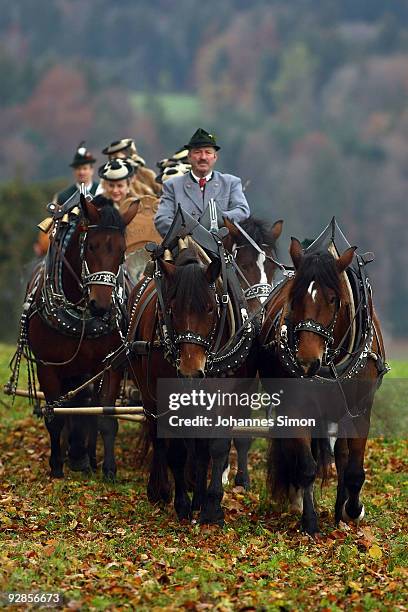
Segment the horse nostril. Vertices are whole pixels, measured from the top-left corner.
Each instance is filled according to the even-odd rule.
[[[307,373],[307,375],[311,377],[315,375],[319,371],[321,363],[320,359],[316,359],[310,363]]]
[[[110,311],[110,307],[108,308],[104,308],[99,305],[95,299],[91,299],[89,302],[89,309],[92,315],[95,316],[102,316],[106,314],[106,313]]]
[[[319,370],[321,365],[321,362],[319,358],[312,360],[311,361],[303,359],[298,359],[299,364],[302,368],[306,376],[311,377],[315,375]]]
[[[205,372],[203,370],[199,369],[198,372],[198,377],[201,378],[205,378]]]

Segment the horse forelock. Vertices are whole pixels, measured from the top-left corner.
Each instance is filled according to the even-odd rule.
[[[290,298],[295,302],[303,299],[307,292],[312,282],[317,283],[326,295],[327,290],[333,290],[337,298],[341,300],[341,286],[339,274],[336,267],[334,258],[329,252],[321,252],[314,254],[306,254],[302,259],[294,279],[290,294]]]
[[[111,229],[113,228],[117,230],[124,236],[126,226],[122,217],[118,210],[113,206],[109,205],[105,205],[98,209],[99,215],[99,220],[96,229],[101,231]]]
[[[173,277],[167,279],[165,286],[166,302],[175,300],[174,308],[179,313],[184,313],[186,309],[190,309],[199,314],[206,313],[211,290],[205,273],[205,269],[200,261],[196,252],[194,249],[189,248],[182,251],[176,259],[175,273]]]
[[[256,243],[262,248],[266,245],[271,249],[273,254],[276,255],[276,241],[272,234],[270,225],[266,222],[252,216],[250,216],[240,225]],[[247,242],[244,236],[240,236],[238,245],[247,244]]]

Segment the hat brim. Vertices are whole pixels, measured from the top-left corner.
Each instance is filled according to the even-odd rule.
[[[217,145],[211,143],[205,142],[201,142],[203,143],[197,142],[199,143],[194,143],[194,145],[188,144],[184,145],[184,148],[189,150],[189,151],[193,149],[200,148],[210,147],[215,149],[216,151],[220,150],[221,147]]]
[[[88,165],[88,164],[92,165],[96,163],[96,159],[93,158],[82,161],[72,162],[69,166],[73,168],[78,167],[84,165]]]
[[[123,151],[127,149],[131,146],[131,142],[127,141],[122,144],[122,146],[119,145],[119,142],[116,146],[112,144],[106,147],[102,150],[102,154],[109,155],[113,155],[116,153]]]

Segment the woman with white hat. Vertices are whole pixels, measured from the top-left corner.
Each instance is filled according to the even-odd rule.
[[[135,201],[139,201],[139,209],[136,215],[126,229],[126,262],[130,275],[136,283],[142,275],[146,264],[150,258],[143,246],[150,241],[161,242],[161,238],[154,226],[154,218],[159,200],[156,196],[144,195],[137,197],[133,194],[131,180],[134,173],[134,168],[127,159],[113,159],[99,168],[98,174],[102,181],[103,195],[113,200],[114,206],[123,212]]]

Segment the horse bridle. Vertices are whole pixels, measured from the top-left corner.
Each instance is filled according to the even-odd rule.
[[[220,302],[222,303],[223,296],[219,297],[214,282],[210,286],[215,294],[215,300],[217,304],[217,316],[211,329],[207,336],[203,336],[197,332],[188,329],[180,333],[175,332],[172,320],[172,309],[165,306],[161,283],[162,274],[160,270],[156,270],[155,276],[158,301],[162,315],[162,323],[158,326],[168,353],[171,357],[177,370],[180,363],[180,346],[185,343],[198,345],[204,347],[207,359],[212,353],[213,348],[220,315]]]
[[[246,231],[242,228],[238,222],[234,221],[235,226],[241,234],[247,241],[248,244],[237,245],[232,254],[235,261],[236,255],[239,249],[250,246],[260,255],[263,256],[264,260],[268,260],[285,273],[289,270],[293,270],[293,268],[286,266],[265,252],[261,247],[265,247],[270,246],[264,243],[259,246]],[[243,291],[245,299],[248,301],[254,299],[266,299],[270,294],[273,288],[273,285],[266,283],[258,283],[249,287]],[[237,269],[240,275],[249,286],[249,283],[237,264]]]
[[[86,244],[87,237],[89,230],[101,229],[99,225],[87,225],[81,233],[80,256],[82,264],[82,270],[81,277],[83,289],[89,291],[89,287],[93,285],[100,285],[109,286],[114,289],[118,289],[118,282],[121,272],[121,265],[119,265],[117,274],[104,270],[93,273],[90,272],[85,256]],[[118,227],[113,226],[107,226],[102,229],[121,231]]]
[[[330,347],[332,347],[334,343],[334,331],[341,305],[340,299],[336,298],[336,304],[335,311],[331,320],[328,325],[324,326],[319,322],[311,318],[302,320],[293,328],[293,332],[295,339],[296,353],[297,351],[298,341],[297,337],[300,332],[304,331],[313,333],[323,338],[324,342],[324,346],[323,365],[330,365],[331,351]]]
[[[301,320],[294,327],[291,320],[291,305],[287,313],[282,313],[284,323],[277,327],[277,344],[281,358],[285,366],[291,373],[296,375],[300,373],[302,369],[297,359],[296,355],[298,348],[298,334],[303,331],[311,332],[323,338],[324,342],[324,352],[322,361],[322,365],[326,366],[330,366],[336,351],[331,348],[334,343],[334,331],[341,305],[341,301],[336,297],[336,307],[332,318],[328,325],[323,325],[312,318]],[[279,318],[283,319],[278,312]]]

